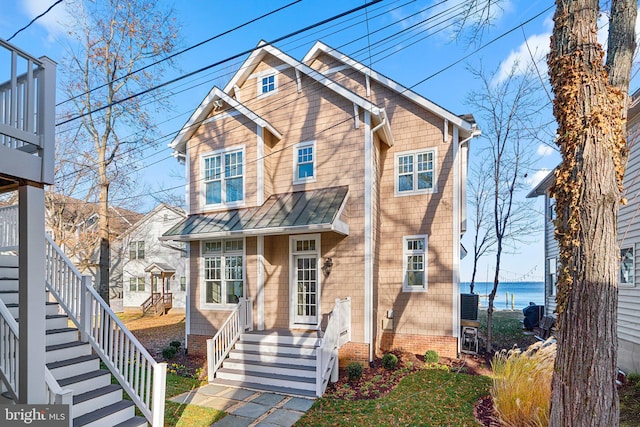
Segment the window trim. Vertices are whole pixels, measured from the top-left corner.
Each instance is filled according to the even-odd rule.
[[[245,205],[246,201],[246,182],[247,178],[246,171],[246,145],[242,145],[227,147],[200,155],[200,169],[199,173],[201,182],[200,189],[200,198],[202,209],[229,208],[241,207]],[[225,154],[229,154],[238,151],[242,153],[242,191],[243,199],[227,203],[224,201],[226,197],[226,186],[225,184],[227,179],[224,175],[224,170],[225,166],[224,159]],[[205,164],[205,159],[219,155],[221,156],[221,161],[220,166],[222,174],[221,183],[221,203],[215,203],[207,204],[206,195]]]
[[[294,145],[293,156],[293,185],[315,182],[317,175],[317,158],[316,143],[315,139],[310,141],[305,141]],[[312,158],[313,175],[309,177],[299,178],[298,173],[298,150],[311,146],[312,152],[313,160]]]
[[[438,161],[438,154],[437,147],[426,147],[424,148],[400,152],[394,154],[393,170],[394,178],[394,196],[399,197],[408,196],[437,193],[438,191],[437,183]],[[399,191],[399,185],[398,162],[400,157],[409,155],[413,155],[413,170],[414,182],[417,182],[417,173],[418,173],[416,165],[418,154],[426,153],[427,152],[433,152],[432,188],[426,189],[414,189],[410,191]]]
[[[145,258],[145,241],[143,240],[138,240],[134,241],[130,241],[129,244],[129,260],[144,260]],[[132,245],[135,245],[135,250],[132,251]],[[135,256],[131,257],[133,251],[135,254]],[[142,245],[142,249],[140,248]]]
[[[146,281],[144,276],[130,276],[129,279],[129,286],[128,291],[131,292],[146,292]],[[131,280],[135,280],[136,282],[136,290],[132,290],[131,287]],[[142,285],[143,289],[141,291],[140,288],[140,283],[142,280]]]
[[[270,69],[264,71],[257,74],[256,75],[257,99],[264,98],[278,93],[279,86],[278,81],[278,76],[279,72],[275,69]],[[274,76],[274,89],[270,91],[264,92],[262,91],[263,83],[263,79]]]
[[[200,241],[199,271],[200,275],[199,284],[199,293],[200,309],[205,310],[234,310],[238,303],[206,303],[206,296],[205,271],[205,264],[204,259],[206,255],[204,249],[206,243],[215,241],[217,242],[221,242],[221,256],[225,254],[224,247],[225,241],[236,240],[242,240],[243,244],[242,255],[243,287],[243,298],[246,298],[247,294],[246,243],[246,238],[213,239]],[[226,279],[222,279],[222,290],[226,293]],[[221,262],[222,275],[224,276],[225,261],[224,263],[224,256]],[[234,254],[239,254],[241,251],[233,251]]]
[[[557,295],[558,269],[558,257],[547,257],[547,276],[550,277],[550,292],[549,297],[554,297]]]
[[[428,237],[427,233],[422,235],[411,235],[403,236],[402,241],[402,292],[428,292]],[[408,285],[407,267],[406,261],[406,257],[413,254],[423,254],[424,258],[423,259],[423,287],[411,286]],[[411,251],[407,249],[407,240],[424,239],[424,251],[417,251],[413,250]]]
[[[618,283],[619,287],[630,288],[635,287],[635,254],[636,253],[635,248],[635,243],[630,245],[622,246],[620,248],[620,261]],[[631,259],[632,263],[631,269],[632,275],[632,282],[622,282],[622,266],[623,262],[622,257],[622,252],[626,250],[632,250],[632,255]]]

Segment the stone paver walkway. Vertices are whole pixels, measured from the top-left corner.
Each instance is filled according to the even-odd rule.
[[[278,394],[224,386],[214,384],[210,384],[193,391],[181,394],[170,399],[171,401],[209,407],[227,412],[227,416],[211,425],[217,427],[247,427],[251,426],[268,427],[291,427],[312,405],[315,400],[306,398],[287,396]]]

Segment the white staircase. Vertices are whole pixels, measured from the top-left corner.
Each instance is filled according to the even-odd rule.
[[[132,401],[123,399],[122,386],[111,383],[111,371],[100,368],[100,358],[93,353],[90,343],[80,341],[80,335],[77,328],[69,326],[68,315],[61,314],[58,302],[47,302],[46,315],[46,359],[47,367],[62,388],[73,390],[73,405],[71,411],[74,427],[87,426],[123,427],[146,426],[148,421],[143,417],[135,416],[135,406]],[[0,297],[16,320],[19,322],[18,297],[18,257],[9,255],[0,255]]]
[[[316,397],[316,386],[317,352],[320,339],[317,332],[301,332],[285,330],[272,330],[259,332],[243,333],[218,370],[213,383],[307,397]]]

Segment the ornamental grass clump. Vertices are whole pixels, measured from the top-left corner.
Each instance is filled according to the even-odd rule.
[[[509,426],[547,426],[549,422],[549,417],[551,389],[551,381],[556,352],[556,343],[550,340],[533,344],[524,351],[517,349],[498,352],[492,360],[493,376],[493,384],[491,388],[491,394],[496,414],[502,425]]]

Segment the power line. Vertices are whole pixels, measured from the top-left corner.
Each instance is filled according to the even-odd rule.
[[[58,0],[50,6],[42,13],[31,20],[28,24],[17,31],[10,37],[6,40],[9,41],[12,39],[21,32],[26,29],[34,23],[34,22],[48,13],[57,5],[61,3],[62,3],[63,0]]]
[[[176,82],[232,60],[243,56],[249,54],[255,50],[255,48],[251,48],[220,61],[214,63],[168,81],[142,91],[104,105],[95,109],[82,113],[56,124],[58,126],[71,122],[91,114],[122,103],[172,84]],[[383,1],[384,0],[373,0],[370,2],[308,26],[266,43],[263,45],[272,45],[278,42],[302,33],[311,29],[322,25]]]
[[[109,83],[102,84],[87,91],[73,96],[55,105],[59,106],[80,97],[88,94],[105,87],[111,83],[115,83],[132,75],[180,55],[214,40],[223,36],[231,33],[246,26],[285,9],[302,1],[303,0],[296,0],[288,4],[245,22],[239,25],[186,48],[150,64],[144,66],[133,71],[129,72],[124,75],[114,79]]]

